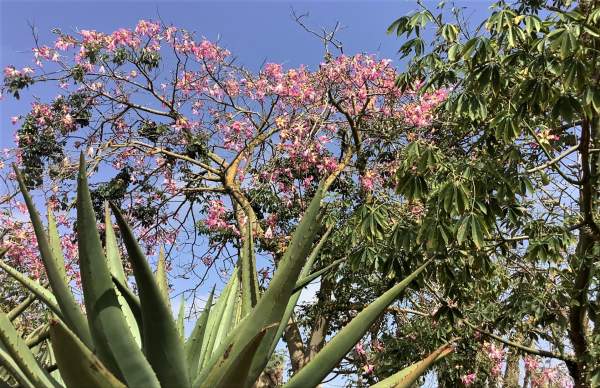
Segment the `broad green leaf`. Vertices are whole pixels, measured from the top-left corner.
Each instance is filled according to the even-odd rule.
[[[204,309],[200,316],[197,320],[194,328],[190,336],[185,343],[184,349],[191,382],[194,381],[199,369],[200,357],[205,333],[212,304],[215,288],[213,287],[207,301]]]
[[[123,266],[114,229],[111,220],[109,206],[107,202],[105,205],[105,247],[106,255],[110,272],[113,278],[117,280],[119,284],[115,283],[116,288],[117,298],[127,325],[129,327],[137,345],[141,348],[141,340],[140,327],[130,304],[127,300],[130,296],[130,291],[127,286],[127,280]],[[122,290],[123,286],[127,290]]]
[[[459,226],[457,232],[457,241],[459,245],[464,241],[466,233],[467,227],[468,227],[471,216],[467,216],[465,217],[464,217]]]
[[[78,179],[77,202],[77,232],[78,238],[80,271],[85,304],[97,354],[102,363],[118,378],[133,387],[159,387],[158,381],[152,369],[136,343],[128,326],[119,304],[108,265],[96,226],[96,216],[93,208],[87,180],[85,162],[81,153]]]
[[[473,241],[478,249],[481,249],[484,243],[484,234],[483,236],[482,226],[478,217],[474,215],[473,215],[469,218],[471,218],[471,236],[473,240]]]
[[[68,387],[105,388],[125,388],[125,385],[115,377],[85,345],[61,322],[53,319],[50,323],[50,334],[52,346],[56,361],[62,377]]]
[[[28,192],[22,176],[16,165],[13,165],[19,186],[27,207],[37,240],[40,253],[50,285],[66,323],[90,349],[93,349],[93,343],[89,327],[87,321],[73,295],[70,288],[63,275],[65,269],[58,269],[57,260],[54,256],[43,225],[40,217]]]
[[[46,371],[38,362],[25,342],[18,333],[4,312],[0,309],[0,342],[8,354],[31,383],[37,388],[51,388],[60,386]]]
[[[410,283],[418,277],[421,273],[431,262],[430,259],[402,281],[387,291],[370,304],[345,326],[338,334],[334,336],[316,356],[290,379],[284,386],[284,388],[295,388],[314,387],[318,385],[363,336],[380,316],[385,309],[393,302]]]
[[[141,306],[143,326],[142,334],[144,351],[162,387],[184,388],[189,387],[190,383],[184,356],[182,339],[179,335],[171,310],[167,304],[146,258],[136,240],[131,229],[117,207],[110,204],[120,229],[137,284]]]

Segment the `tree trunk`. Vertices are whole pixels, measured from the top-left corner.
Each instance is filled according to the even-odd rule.
[[[332,313],[325,313],[319,315],[314,321],[311,330],[308,349],[306,357],[306,362],[310,361],[324,346],[328,328],[329,328],[329,320],[328,316]],[[317,296],[319,305],[327,305],[331,300],[331,292],[334,284],[329,277],[321,277],[321,286]]]
[[[294,373],[301,369],[305,363],[305,350],[304,345],[300,331],[297,325],[294,321],[292,315],[283,335],[284,341],[286,342],[289,354],[292,371]]]
[[[520,368],[519,364],[520,360],[520,356],[517,350],[510,348],[506,361],[506,368],[503,380],[503,388],[519,388],[519,380]],[[518,338],[514,339],[518,342]]]
[[[589,150],[600,143],[600,122],[597,116],[589,120],[583,120],[581,127],[581,134],[580,151],[582,171],[579,198],[580,213],[585,226],[579,229],[579,239],[576,250],[570,261],[570,266],[575,275],[571,296],[573,301],[569,311],[569,326],[568,333],[576,360],[568,365],[570,373],[574,380],[575,388],[591,388],[590,374],[593,361],[590,352],[588,318],[589,302],[588,297],[592,271],[595,259],[593,253],[594,240],[598,237],[598,228],[593,217],[595,203],[598,199],[598,157],[597,153],[590,154]]]

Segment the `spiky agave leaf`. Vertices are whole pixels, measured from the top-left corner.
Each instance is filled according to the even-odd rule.
[[[96,219],[87,182],[84,154],[81,154],[78,178],[77,203],[77,233],[78,237],[80,269],[84,300],[92,334],[98,355],[103,364],[114,374],[125,382],[131,387],[159,387],[157,377],[132,336],[118,301],[117,296],[108,265],[96,226]]]
[[[65,322],[82,340],[90,349],[93,349],[93,343],[89,327],[87,321],[75,299],[65,278],[63,269],[58,268],[58,264],[61,259],[55,257],[39,215],[31,198],[28,192],[22,176],[16,165],[13,165],[19,186],[27,207],[36,237],[40,253],[50,285],[52,289],[64,318]]]
[[[51,320],[50,325],[50,333],[54,355],[62,378],[68,387],[105,388],[125,388],[125,385],[117,379],[83,343],[78,339],[74,333],[58,320]]]
[[[23,274],[3,261],[1,260],[7,250],[5,249],[0,249],[0,268],[1,268],[35,295],[41,301],[55,314],[62,317],[62,313],[56,299],[51,291],[42,286],[39,282],[32,279]]]
[[[204,309],[197,321],[193,330],[190,336],[186,342],[184,348],[186,359],[186,361],[191,381],[194,381],[199,369],[200,357],[205,333],[212,304],[215,288],[213,287],[207,301]]]
[[[127,286],[127,281],[121,258],[115,233],[111,220],[109,207],[108,203],[105,203],[105,250],[110,272],[113,278],[117,280],[118,284],[115,284],[116,288],[117,298],[127,324],[132,334],[137,345],[141,347],[141,339],[140,328],[132,308],[127,301],[129,289]],[[119,286],[125,287],[127,289],[122,291]]]
[[[172,308],[169,295],[169,289],[167,273],[166,264],[166,260],[164,250],[162,246],[159,251],[159,259],[157,265],[156,275],[155,275],[158,288],[163,299],[169,310],[172,311]]]
[[[2,344],[3,352],[2,358],[8,360],[7,365],[9,368],[16,364],[22,373],[17,373],[16,377],[26,376],[27,380],[36,388],[55,388],[60,386],[39,363],[23,339],[18,333],[4,312],[0,309],[0,343]],[[15,363],[10,362],[11,358]]]
[[[269,358],[272,355],[293,313],[301,294],[301,290],[298,290],[299,283],[306,279],[309,275],[315,262],[319,255],[329,236],[333,230],[333,226],[330,226],[321,237],[317,243],[313,248],[304,265],[299,275],[299,279],[295,284],[292,295],[287,302],[286,308],[283,315],[276,333],[269,349]]]
[[[237,275],[238,269],[236,266],[229,280],[218,299],[214,307],[214,313],[211,311],[202,347],[200,359],[200,366],[201,370],[205,370],[205,368],[210,359],[222,343],[216,341],[219,333],[220,328],[225,326],[222,322],[225,316],[228,305],[228,301],[236,299],[230,299],[231,295],[235,296],[238,292],[238,288],[239,280]],[[224,338],[220,337],[221,341]]]
[[[285,388],[300,388],[317,386],[363,336],[382,313],[400,294],[432,261],[428,260],[405,279],[387,291],[370,304],[355,317],[338,333],[324,347],[314,358],[291,378],[285,386]]]
[[[116,206],[110,204],[120,229],[122,237],[126,247],[138,288],[141,307],[143,327],[143,340],[144,350],[163,388],[173,387],[178,388],[185,388],[190,386],[183,348],[183,342],[178,332],[171,311],[167,305],[157,283],[147,260],[124,217]]]
[[[310,252],[312,244],[320,227],[319,213],[321,200],[324,194],[324,185],[318,188],[305,213],[297,227],[273,277],[268,288],[261,297],[254,309],[240,323],[227,338],[195,381],[193,386],[213,387],[228,370],[238,355],[256,336],[265,327],[281,321],[292,292],[306,259]],[[277,331],[269,331],[264,337],[257,349],[245,386],[251,385],[262,372],[269,359],[269,351]],[[226,351],[231,355],[217,366],[217,362]]]
[[[405,368],[385,379],[371,386],[370,388],[410,388],[418,378],[426,372],[429,367],[452,352],[452,346],[449,344],[444,344],[429,355],[424,359]]]
[[[36,388],[24,372],[15,361],[8,352],[6,348],[3,346],[0,340],[0,365],[8,370],[8,375],[5,375],[3,370],[1,377],[2,379],[7,378],[11,376],[18,382],[18,384],[24,388]],[[5,387],[10,387],[7,383]],[[0,380],[1,382],[4,380]],[[1,383],[0,386],[2,387]]]

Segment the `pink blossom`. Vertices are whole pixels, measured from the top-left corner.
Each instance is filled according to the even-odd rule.
[[[13,77],[21,75],[21,72],[17,70],[16,70],[14,66],[6,66],[3,71],[5,77]]]
[[[138,35],[155,36],[160,30],[160,24],[153,22],[144,20],[140,20],[137,25],[135,29],[135,31]]]
[[[75,43],[75,39],[73,37],[66,35],[61,35],[55,42],[54,47],[58,50],[65,51],[72,47],[74,47]]]
[[[367,191],[372,191],[374,187],[376,177],[376,173],[373,171],[367,171],[361,178],[360,180],[362,188]]]
[[[362,342],[358,342],[355,346],[355,348],[354,348],[356,352],[359,356],[363,356],[367,354],[366,353],[363,346]]]
[[[11,124],[14,125],[17,123],[20,118],[19,116],[12,116],[11,119]]]
[[[461,382],[466,386],[469,386],[473,384],[476,378],[476,374],[473,372],[471,372],[467,374],[460,377]]]
[[[370,364],[366,364],[362,367],[364,375],[369,375],[373,372],[374,368],[374,365]]]

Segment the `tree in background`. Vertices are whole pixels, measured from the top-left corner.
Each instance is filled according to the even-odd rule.
[[[399,52],[411,58],[408,68],[398,79],[403,91],[421,80],[423,92],[445,88],[450,91],[433,125],[420,133],[405,151],[398,189],[406,198],[422,205],[422,219],[410,228],[421,245],[407,244],[408,250],[456,251],[455,259],[438,269],[436,282],[430,285],[428,302],[436,305],[434,319],[446,319],[477,335],[503,343],[512,356],[492,356],[499,362],[507,359],[506,385],[517,384],[519,353],[524,359],[530,385],[557,384],[548,370],[542,370],[541,359],[563,362],[577,387],[597,386],[600,378],[599,266],[600,90],[598,75],[600,35],[600,8],[597,1],[564,2],[522,1],[511,3],[501,1],[493,5],[491,13],[477,29],[469,28],[460,9],[434,11],[424,8],[412,15],[394,21],[389,31],[407,37]],[[430,27],[436,34],[428,46],[423,33]],[[465,376],[464,382],[481,381],[480,372]],[[489,356],[499,352],[488,347],[481,350]]]

